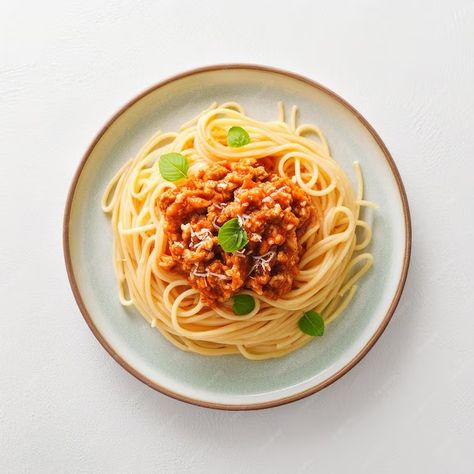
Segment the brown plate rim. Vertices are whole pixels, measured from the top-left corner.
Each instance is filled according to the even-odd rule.
[[[273,67],[254,64],[236,63],[220,64],[196,68],[174,75],[148,88],[125,104],[101,129],[86,151],[74,175],[68,194],[64,213],[63,230],[63,250],[68,279],[76,302],[86,322],[96,338],[117,363],[135,377],[152,388],[162,393],[178,400],[202,407],[226,410],[251,410],[269,408],[289,403],[304,398],[317,392],[333,383],[349,371],[367,354],[377,341],[385,329],[392,317],[399,301],[406,281],[411,256],[412,232],[409,207],[405,190],[400,174],[390,153],[382,140],[375,130],[368,122],[356,109],[340,96],[321,84],[296,73]],[[402,202],[405,227],[405,247],[402,271],[396,291],[384,319],[370,339],[354,358],[338,371],[327,379],[310,388],[292,395],[274,400],[252,404],[225,404],[210,402],[189,397],[173,391],[152,381],[126,362],[112,347],[96,327],[85,305],[78,287],[73,269],[69,245],[69,224],[72,205],[77,184],[83,169],[91,153],[101,138],[115,121],[119,117],[134,104],[150,93],[170,83],[183,78],[201,73],[228,69],[257,70],[282,75],[305,83],[327,94],[336,100],[352,113],[371,134],[382,151],[391,169],[397,184]]]

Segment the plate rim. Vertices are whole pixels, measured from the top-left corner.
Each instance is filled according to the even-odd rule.
[[[264,65],[240,63],[224,63],[195,68],[171,76],[147,88],[127,102],[109,119],[96,135],[84,154],[74,174],[67,196],[63,219],[62,237],[63,243],[63,251],[67,275],[75,300],[84,319],[97,340],[115,361],[133,376],[153,389],[175,399],[201,407],[234,411],[263,409],[283,405],[307,397],[329,386],[344,375],[361,361],[373,347],[389,323],[398,304],[406,282],[411,257],[412,237],[411,217],[405,188],[394,160],[385,144],[375,130],[359,111],[344,99],[327,87],[302,75],[282,69]],[[395,179],[403,208],[405,231],[405,244],[402,269],[397,287],[389,307],[383,319],[369,340],[349,362],[329,377],[314,386],[294,394],[273,400],[255,403],[219,403],[202,400],[178,393],[150,379],[122,358],[113,348],[95,325],[87,309],[79,289],[73,269],[69,241],[69,228],[72,206],[77,185],[83,169],[98,142],[119,117],[137,102],[152,92],[168,84],[187,77],[202,73],[229,69],[234,70],[253,70],[278,74],[303,82],[333,98],[348,110],[367,129],[381,149]]]

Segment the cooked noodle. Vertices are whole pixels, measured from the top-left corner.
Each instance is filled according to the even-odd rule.
[[[241,354],[250,359],[263,359],[281,356],[301,347],[313,338],[299,330],[298,322],[304,311],[314,309],[322,315],[326,324],[337,318],[350,302],[357,288],[357,282],[373,263],[371,253],[360,253],[371,243],[371,226],[360,218],[360,207],[373,207],[372,203],[363,199],[363,181],[359,163],[354,163],[357,180],[356,194],[344,171],[331,156],[325,137],[316,126],[307,124],[297,126],[297,109],[293,108],[288,125],[284,120],[284,107],[279,103],[280,116],[278,121],[266,123],[249,118],[238,103],[227,103],[220,106],[214,105],[182,126],[179,133],[156,133],[143,147],[136,157],[124,164],[107,186],[102,202],[103,211],[111,214],[114,248],[114,263],[121,303],[126,306],[134,305],[148,322],[179,348],[206,355]],[[310,226],[300,240],[303,245],[303,253],[293,287],[283,298],[273,300],[247,290],[241,292],[253,295],[256,305],[252,312],[244,316],[234,315],[230,302],[213,307],[204,304],[197,289],[181,276],[158,266],[160,256],[168,251],[167,237],[163,231],[164,218],[156,205],[160,195],[176,185],[163,179],[158,170],[159,156],[169,152],[180,152],[190,163],[189,176],[201,168],[222,160],[234,162],[246,158],[272,157],[275,161],[275,173],[293,179],[311,198],[320,219]],[[227,130],[233,126],[243,127],[250,134],[251,142],[242,148],[232,148],[226,145]],[[361,241],[357,242],[356,231],[358,226]]]

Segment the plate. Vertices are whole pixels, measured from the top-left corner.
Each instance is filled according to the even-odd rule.
[[[351,369],[372,347],[392,317],[404,286],[410,258],[411,230],[408,205],[403,185],[395,164],[383,142],[366,120],[349,104],[330,90],[302,76],[272,68],[252,65],[216,65],[186,72],[155,85],[127,103],[101,130],[85,154],[73,180],[67,200],[64,223],[64,251],[68,275],[74,295],[84,318],[98,340],[119,364],[149,386],[177,399],[206,407],[241,410],[272,407],[307,396],[329,385]],[[214,102],[237,101],[243,105],[247,114],[260,120],[276,120],[277,102],[282,100],[287,106],[298,105],[302,121],[317,124],[326,135],[334,157],[353,179],[352,161],[360,160],[365,180],[365,198],[379,203],[379,210],[370,213],[374,234],[370,250],[374,256],[374,266],[359,283],[359,289],[354,299],[342,315],[327,328],[325,336],[282,358],[253,362],[240,356],[207,357],[181,351],[168,342],[158,331],[151,329],[138,312],[120,306],[112,263],[112,235],[109,218],[101,211],[100,200],[105,186],[121,165],[137,153],[142,144],[157,130],[172,131]]]

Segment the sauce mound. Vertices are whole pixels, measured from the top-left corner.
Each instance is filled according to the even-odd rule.
[[[266,168],[270,163],[268,159],[258,160],[251,159],[235,163],[220,162],[196,173],[195,177],[180,182],[177,188],[168,190],[161,195],[158,205],[165,219],[165,231],[168,237],[168,255],[161,256],[159,265],[166,270],[176,272],[184,276],[192,286],[200,291],[204,302],[210,305],[224,302],[244,288],[272,299],[281,297],[291,290],[303,249],[299,239],[313,220],[316,212],[308,195],[288,178],[284,178]],[[233,218],[237,218],[248,237],[248,243],[242,250],[231,253],[226,252],[220,247],[217,236],[220,226]]]

